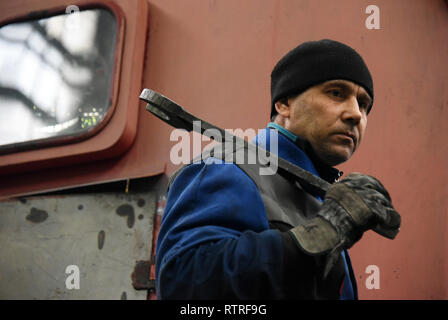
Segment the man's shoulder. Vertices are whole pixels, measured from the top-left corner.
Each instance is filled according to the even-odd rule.
[[[226,181],[234,180],[241,181],[241,179],[250,179],[239,166],[234,163],[211,157],[209,158],[202,160],[192,162],[181,167],[172,174],[169,179],[169,185],[171,185],[175,182],[178,183],[182,182],[185,183],[197,179],[201,180],[205,178],[207,179],[211,179],[228,180]]]

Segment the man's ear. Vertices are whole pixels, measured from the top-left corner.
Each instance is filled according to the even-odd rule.
[[[281,99],[275,103],[275,108],[278,114],[279,114],[285,118],[288,118],[290,114],[290,107],[288,103],[288,99],[286,97],[285,99]]]

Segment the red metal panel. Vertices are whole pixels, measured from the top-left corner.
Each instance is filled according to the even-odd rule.
[[[41,176],[45,169],[51,168],[51,171],[60,174],[67,172],[67,166],[77,164],[112,158],[116,157],[124,152],[132,145],[137,131],[138,111],[139,103],[138,99],[143,71],[144,56],[146,40],[147,18],[147,3],[142,0],[130,3],[123,1],[116,3],[108,1],[82,1],[77,4],[81,8],[92,6],[105,6],[115,14],[118,22],[118,33],[116,59],[116,66],[113,91],[111,99],[113,114],[111,118],[103,129],[90,138],[81,142],[29,151],[8,154],[0,156],[0,175],[7,175],[18,174],[17,180],[22,176],[27,180],[36,182],[36,187],[26,187],[27,190],[40,190],[48,188],[46,184],[42,186],[40,178],[32,178]],[[30,13],[47,9],[51,12],[61,11],[72,2],[66,1],[65,5],[59,1],[43,1],[38,3],[25,0],[23,3],[1,3],[0,20],[13,19]],[[74,185],[78,182],[67,177],[66,181],[58,184],[58,186]],[[21,191],[23,186],[20,182],[16,185]],[[6,193],[14,192],[12,185]],[[84,177],[84,174],[78,174],[78,178]],[[54,169],[57,167],[65,167],[60,169]],[[128,25],[125,29],[125,20]]]

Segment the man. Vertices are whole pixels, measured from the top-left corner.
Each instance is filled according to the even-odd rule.
[[[280,174],[261,176],[256,169],[262,164],[235,163],[231,165],[217,159],[229,158],[225,151],[214,153],[213,157],[186,166],[176,174],[169,187],[167,203],[157,244],[156,270],[158,296],[162,299],[357,299],[356,282],[347,249],[353,246],[362,236],[364,232],[371,229],[388,238],[394,238],[399,229],[400,217],[392,206],[390,196],[377,179],[355,173],[330,186],[324,200],[293,180]],[[332,167],[349,159],[361,143],[367,124],[367,117],[373,103],[373,85],[370,73],[361,56],[347,45],[330,40],[303,43],[291,51],[278,62],[271,75],[271,122],[253,141],[268,151],[274,139],[277,144],[279,156],[331,183],[335,183],[342,173]]]

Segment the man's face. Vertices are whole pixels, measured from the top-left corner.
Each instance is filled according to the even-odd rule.
[[[364,88],[352,82],[344,80],[332,80],[312,87],[296,97],[288,99],[288,106],[280,102],[276,103],[277,110],[284,118],[284,127],[293,133],[307,140],[320,160],[332,166],[339,164],[349,159],[358,147],[363,137],[367,123],[367,114],[372,100]]]

